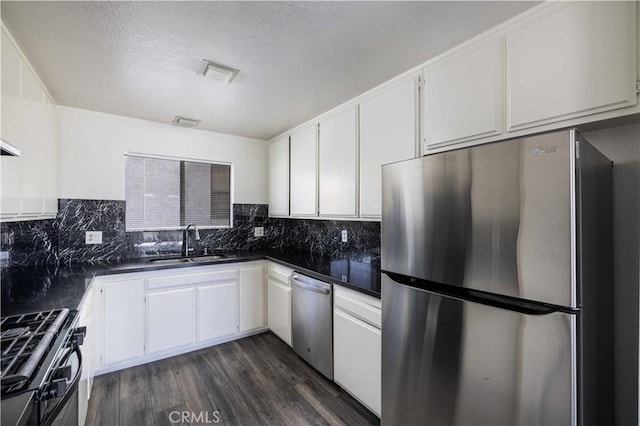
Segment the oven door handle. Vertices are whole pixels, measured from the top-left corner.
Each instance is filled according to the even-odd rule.
[[[63,363],[67,361],[73,353],[77,353],[78,363],[78,369],[70,385],[67,389],[64,395],[53,408],[46,413],[41,423],[44,426],[51,426],[56,417],[66,404],[77,388],[82,372],[82,354],[79,346],[74,344],[73,349],[67,353],[63,362]]]

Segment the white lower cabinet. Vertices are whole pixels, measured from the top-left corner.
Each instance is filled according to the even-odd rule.
[[[145,284],[144,278],[126,279],[116,281],[105,282],[102,287],[103,291],[104,324],[103,331],[104,335],[103,358],[104,364],[113,364],[124,361],[143,357],[145,353]]]
[[[342,387],[376,414],[381,416],[381,335],[380,324],[381,315],[380,300],[346,289],[334,286],[334,380]]]
[[[88,401],[91,395],[91,388],[93,380],[93,374],[97,364],[96,353],[99,352],[99,338],[101,334],[99,331],[99,320],[98,315],[100,310],[97,306],[95,293],[96,291],[95,287],[91,287],[88,291],[79,309],[78,318],[78,327],[86,327],[86,334],[81,349],[83,359],[81,374],[77,389],[78,397],[78,424],[84,426],[88,407]]]
[[[147,353],[149,354],[188,345],[196,344],[196,288],[181,288],[147,294]]]
[[[238,332],[238,286],[237,282],[210,285],[198,288],[198,328],[199,332],[198,339],[199,342],[233,334]]]
[[[92,283],[98,297],[92,303],[93,314],[91,320],[104,326],[93,325],[87,334],[97,341],[91,344],[93,352],[99,352],[88,375],[93,376],[96,371],[100,374],[171,356],[235,339],[266,329],[266,302],[265,261],[253,261],[233,264],[213,265],[114,275],[98,277]]]
[[[291,335],[291,287],[283,284],[272,279],[268,279],[268,326],[270,330],[289,345],[292,346]]]
[[[239,326],[239,331],[244,332],[258,329],[262,329],[266,327],[266,298],[265,269],[264,264],[257,266],[240,270],[239,289],[240,306],[241,306]]]
[[[268,261],[267,296],[268,306],[267,310],[268,314],[268,328],[290,346],[292,345],[291,336],[291,287],[289,281],[289,277],[294,270]]]

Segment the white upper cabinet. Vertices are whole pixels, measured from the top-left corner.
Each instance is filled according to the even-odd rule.
[[[58,138],[58,125],[56,108],[54,103],[45,95],[44,100],[43,144],[42,149],[42,165],[41,174],[48,177],[41,182],[44,199],[44,215],[56,215],[58,208],[58,187],[57,183],[58,169],[58,148],[57,144]]]
[[[360,216],[378,218],[381,214],[381,165],[412,158],[416,156],[416,150],[418,133],[417,118],[417,93],[418,81],[417,77],[412,76],[364,100],[360,104],[359,120],[360,138],[359,163],[360,201]]]
[[[291,216],[317,216],[317,126],[314,124],[306,127],[302,128],[291,134],[290,145],[290,210]]]
[[[451,55],[425,69],[424,113],[425,149],[455,143],[497,135],[503,132],[504,76],[504,37],[498,37],[483,45],[473,45]]]
[[[20,80],[22,63],[18,52],[3,30],[1,36],[2,51],[1,74],[1,136],[4,140],[21,149],[20,136],[20,97],[21,85]],[[20,211],[20,177],[21,157],[0,156],[0,192],[1,196],[0,217],[9,217],[18,215]]]
[[[19,148],[21,147],[20,134],[20,106],[21,74],[22,62],[18,51],[3,29],[1,37],[2,60],[1,85],[1,119],[2,123],[1,130],[2,131],[1,138]]]
[[[278,139],[272,142],[269,147],[269,216],[289,216],[289,137],[287,136]]]
[[[636,79],[636,1],[624,2],[578,2],[540,18],[508,33],[506,42],[507,74],[507,120],[508,130],[517,130],[633,105],[636,103],[635,83]]]
[[[43,175],[43,164],[45,160],[43,156],[44,106],[44,92],[34,75],[28,68],[24,67],[22,76],[21,129],[21,157],[22,161],[21,174],[21,214],[27,216],[36,216],[43,213],[43,194],[45,181],[51,177]],[[46,161],[54,161],[48,159]]]
[[[2,88],[1,134],[3,139],[20,149],[21,153],[20,157],[0,156],[0,219],[5,220],[51,218],[57,213],[57,173],[58,145],[57,114],[55,105],[48,96],[44,87],[3,26],[2,31],[2,59],[1,66]]]
[[[319,124],[319,212],[321,216],[353,217],[357,215],[357,138],[357,107],[353,106],[322,120]]]

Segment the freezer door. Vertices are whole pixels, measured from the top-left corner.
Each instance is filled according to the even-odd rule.
[[[408,161],[382,166],[382,269],[407,276],[562,306],[576,307],[575,266],[575,183],[575,167],[574,130],[501,142],[436,154]]]
[[[575,338],[576,316],[557,312],[544,315],[529,315],[444,296],[396,283],[383,274],[382,283],[382,425],[572,425],[577,423]]]

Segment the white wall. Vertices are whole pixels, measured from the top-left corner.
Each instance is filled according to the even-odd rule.
[[[133,152],[229,162],[234,164],[234,202],[267,204],[267,185],[268,143],[261,140],[195,129],[188,129],[166,124],[67,107],[58,107],[60,121],[59,170],[59,198],[97,199],[124,200],[124,152]]]

